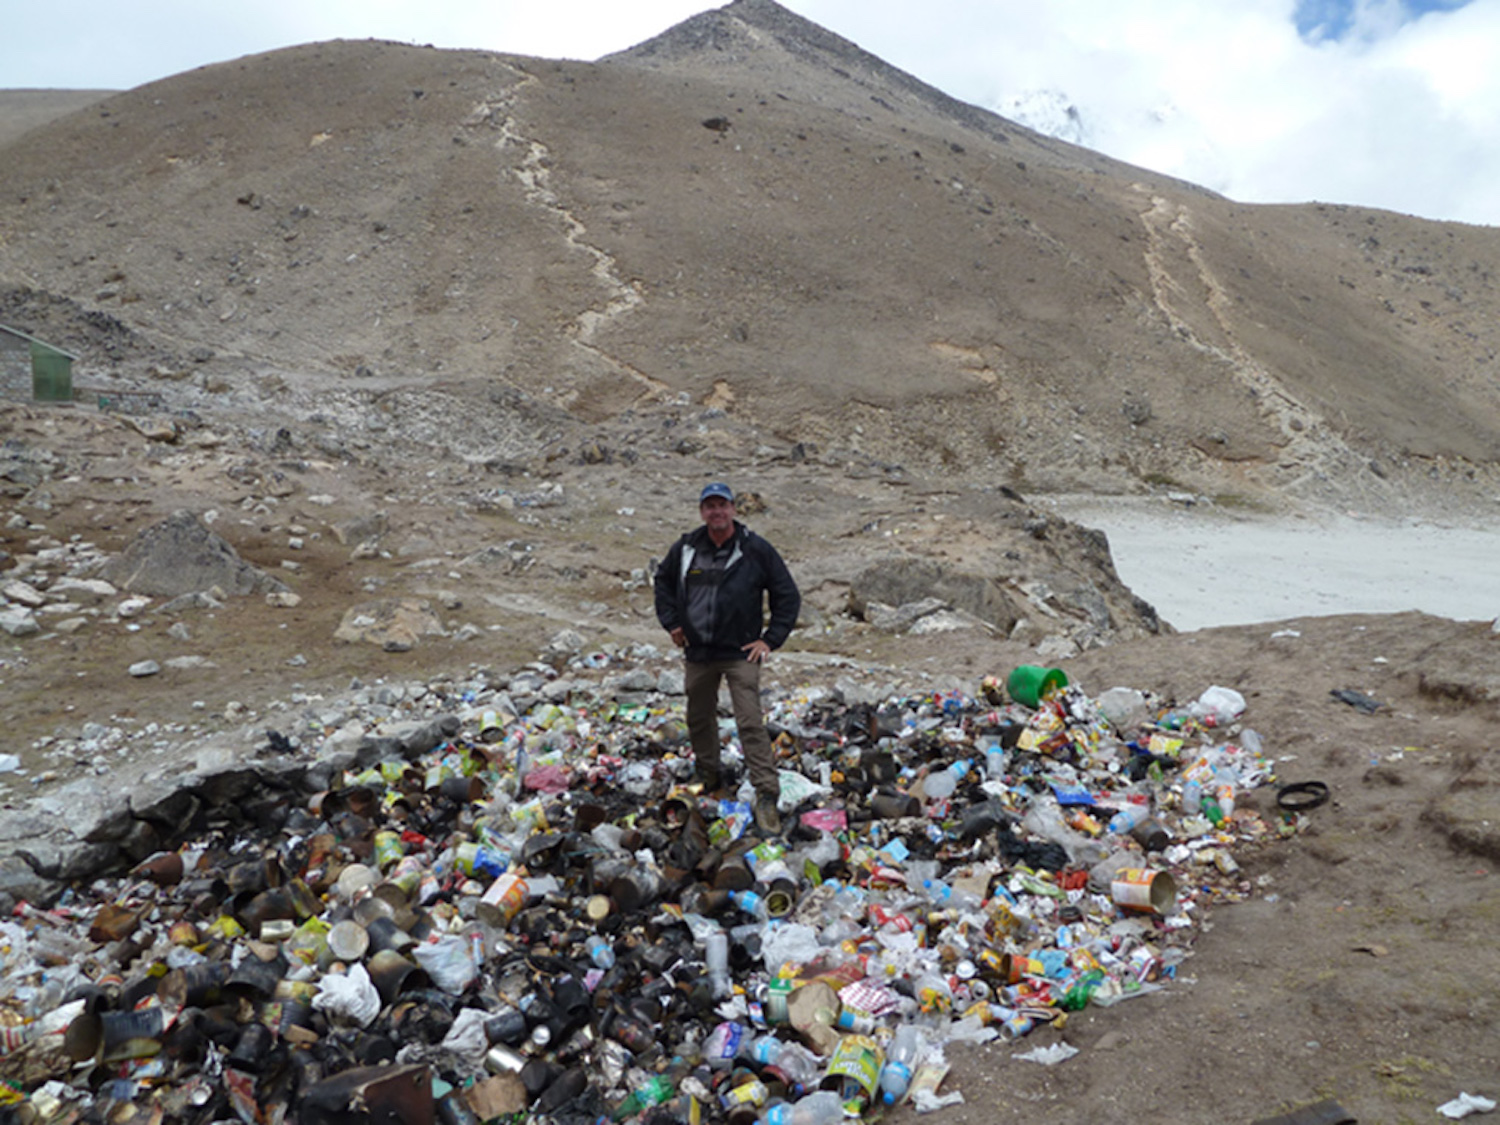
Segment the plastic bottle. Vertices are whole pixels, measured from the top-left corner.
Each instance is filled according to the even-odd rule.
[[[962,759],[949,764],[943,769],[927,774],[923,782],[923,792],[928,800],[940,800],[951,796],[959,783],[970,770],[970,760]]]
[[[867,895],[863,889],[857,886],[841,886],[824,905],[822,917],[825,922],[832,922],[844,919],[859,919],[866,909]]]
[[[525,793],[524,783],[525,777],[530,768],[529,755],[526,749],[523,745],[517,749],[515,757],[515,785],[514,794],[518,799],[524,797]]]
[[[842,1102],[837,1091],[821,1090],[806,1096],[794,1103],[780,1103],[770,1108],[758,1118],[761,1125],[840,1125],[845,1116]]]
[[[1109,832],[1119,835],[1126,835],[1151,816],[1149,805],[1143,804],[1129,803],[1119,810],[1110,820],[1107,827]]]
[[[782,1074],[804,1089],[812,1087],[818,1081],[824,1070],[824,1065],[817,1055],[808,1048],[797,1042],[786,1042],[776,1057],[774,1065]]]
[[[959,909],[973,909],[981,905],[983,900],[971,892],[961,889],[956,889],[939,879],[925,879],[923,883],[923,889],[935,905],[942,909],[954,908]]]
[[[732,993],[732,983],[728,967],[729,949],[729,937],[723,930],[718,930],[705,938],[705,961],[707,971],[715,1000],[726,998]]]
[[[1005,771],[1006,757],[1004,749],[997,741],[988,745],[985,749],[985,772],[989,779],[998,780],[1002,778]]]
[[[641,1085],[635,1088],[616,1108],[612,1116],[615,1121],[621,1121],[633,1116],[653,1106],[662,1104],[670,1100],[676,1093],[672,1080],[667,1075],[654,1075]]]
[[[889,1047],[879,1081],[883,1101],[887,1105],[893,1105],[906,1094],[923,1046],[922,1032],[915,1024],[903,1024],[897,1029]]]
[[[598,968],[608,970],[616,964],[616,955],[610,943],[602,935],[593,934],[586,940],[586,950],[591,962]]]
[[[1236,791],[1233,783],[1221,779],[1215,787],[1214,796],[1224,820],[1232,816],[1236,806]]]
[[[750,1038],[749,1030],[745,1025],[731,1021],[725,1021],[718,1024],[704,1040],[702,1048],[703,1062],[711,1068],[719,1069],[730,1065],[737,1056],[743,1053],[746,1044]]]
[[[1210,792],[1203,792],[1200,798],[1199,807],[1202,814],[1209,819],[1211,823],[1217,827],[1224,821],[1225,815],[1215,794]]]
[[[729,892],[729,900],[742,911],[762,921],[766,919],[768,915],[763,896],[753,890],[734,890]]]
[[[1196,780],[1189,780],[1183,784],[1181,803],[1182,810],[1188,814],[1195,814],[1200,811],[1202,800],[1202,785]]]
[[[851,918],[845,917],[829,923],[822,929],[819,936],[822,943],[827,946],[836,946],[845,941],[859,937],[864,932],[864,927],[857,921]]]
[[[822,1067],[817,1058],[811,1051],[797,1043],[786,1042],[773,1035],[767,1034],[748,1042],[741,1053],[758,1065],[773,1067],[791,1081],[805,1087],[811,1084],[821,1072]]]
[[[953,993],[946,979],[940,974],[928,971],[919,975],[913,983],[913,990],[923,1012],[931,1013],[941,1013],[951,1010],[953,1002]]]

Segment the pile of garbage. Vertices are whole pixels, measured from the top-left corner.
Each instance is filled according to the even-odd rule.
[[[925,1111],[963,1100],[944,1086],[949,1045],[1040,1036],[1043,1062],[1070,1052],[1060,1033],[1070,1013],[1149,994],[1174,978],[1208,904],[1250,893],[1230,848],[1276,833],[1235,799],[1272,775],[1239,693],[1215,686],[1184,708],[1120,687],[1091,698],[1060,670],[1026,666],[982,680],[976,693],[936,692],[863,703],[808,689],[776,702],[767,713],[779,760],[784,837],[758,834],[730,719],[722,723],[727,791],[705,794],[697,784],[679,702],[650,691],[645,702],[534,697],[523,710],[503,688],[471,692],[413,737],[368,736],[339,756],[313,755],[272,731],[272,749],[309,759],[278,788],[213,813],[174,849],[149,856],[127,873],[74,886],[46,908],[23,903],[0,927],[0,1101],[22,1122],[365,1122],[457,1125],[527,1119],[825,1125],[906,1100]]]

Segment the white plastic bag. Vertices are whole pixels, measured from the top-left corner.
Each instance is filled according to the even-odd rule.
[[[312,1006],[344,1021],[363,1027],[368,1026],[379,1013],[381,1006],[379,994],[362,964],[355,964],[344,974],[326,974],[319,983],[319,991],[312,1001]]]
[[[762,937],[762,957],[767,970],[774,974],[785,964],[801,965],[817,957],[823,951],[817,931],[811,927],[797,923],[782,923],[768,928]]]
[[[1211,720],[1215,725],[1222,726],[1230,724],[1240,717],[1246,709],[1246,702],[1243,696],[1235,690],[1215,685],[1207,689],[1189,709],[1190,713],[1201,720]]]
[[[1056,1065],[1079,1053],[1078,1049],[1064,1042],[1059,1042],[1043,1047],[1039,1047],[1027,1052],[1014,1054],[1013,1058],[1021,1060],[1032,1061],[1045,1065]]]
[[[418,945],[412,951],[416,960],[428,974],[436,986],[443,991],[457,996],[478,975],[470,942],[460,935],[448,934]]]
[[[461,1061],[463,1070],[469,1074],[478,1074],[485,1070],[485,1056],[489,1046],[484,1026],[491,1013],[481,1008],[466,1008],[459,1012],[441,1045],[443,1050],[450,1053]]]
[[[1452,1119],[1459,1119],[1475,1112],[1485,1113],[1492,1112],[1497,1104],[1494,1100],[1464,1092],[1454,1099],[1438,1107],[1437,1112]]]
[[[794,770],[779,770],[779,787],[778,808],[783,812],[789,812],[813,797],[832,792],[831,788],[826,787]]]

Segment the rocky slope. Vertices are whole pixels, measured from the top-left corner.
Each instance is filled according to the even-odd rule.
[[[684,395],[782,443],[832,445],[950,479],[1105,492],[1168,484],[1260,503],[1355,501],[1367,506],[1466,501],[1491,489],[1500,413],[1493,377],[1500,243],[1494,231],[1331,205],[1250,207],[1041,136],[936,91],[767,0],[740,0],[594,65],[349,41],[317,44],[207,67],[127,92],[32,131],[9,146],[0,185],[0,318],[83,352],[82,380],[167,389],[175,406],[233,401],[295,417],[308,411],[299,389],[378,422],[384,395],[451,390],[473,423],[436,438],[446,457],[481,459],[507,408],[491,396],[527,395],[589,423]]]

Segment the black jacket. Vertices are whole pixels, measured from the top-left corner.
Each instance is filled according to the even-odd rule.
[[[795,625],[800,609],[800,593],[785,563],[768,542],[736,521],[734,535],[727,544],[730,557],[722,569],[701,565],[716,549],[702,525],[675,542],[656,572],[654,583],[656,614],[661,625],[669,631],[681,626],[689,640],[685,654],[688,661],[703,662],[745,658],[744,646],[760,638],[773,650],[783,645]],[[769,595],[770,622],[765,624],[764,595]]]

